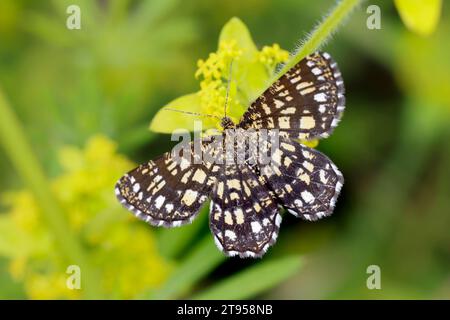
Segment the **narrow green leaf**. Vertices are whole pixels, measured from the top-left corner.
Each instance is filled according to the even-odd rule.
[[[92,266],[87,258],[87,254],[76,236],[72,231],[65,216],[53,194],[45,176],[34,154],[20,123],[0,87],[0,144],[24,182],[33,193],[42,209],[43,218],[58,245],[59,252],[68,262],[75,263],[83,267],[84,273],[84,293],[86,298],[97,298],[101,297],[101,292],[96,279],[97,270]]]
[[[161,254],[169,258],[174,258],[180,255],[183,250],[189,245],[198,234],[201,228],[207,225],[209,209],[209,205],[206,205],[200,212],[198,217],[194,220],[192,224],[178,228],[163,229],[159,231],[158,236],[158,244]]]
[[[246,299],[251,298],[273,287],[279,283],[287,279],[299,271],[301,264],[301,259],[297,256],[290,256],[271,261],[262,261],[251,267],[231,277],[224,280],[210,288],[192,297],[194,299]]]
[[[178,267],[162,288],[149,297],[153,299],[173,299],[181,296],[187,293],[195,283],[211,272],[215,268],[226,258],[215,246],[211,236],[208,235],[193,249],[191,253]]]
[[[249,59],[253,57],[253,55],[257,53],[257,48],[251,36],[250,32],[244,23],[237,17],[233,17],[225,24],[221,31],[219,38],[219,43],[231,41],[236,41],[237,46],[243,50],[243,58]]]

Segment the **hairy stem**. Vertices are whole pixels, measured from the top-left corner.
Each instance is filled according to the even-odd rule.
[[[350,14],[363,0],[342,0],[337,3],[335,7],[331,10],[329,14],[324,17],[322,21],[318,24],[307,38],[291,55],[289,61],[285,64],[275,76],[273,80],[275,80],[285,73],[300,61],[307,55],[319,49],[333,34],[343,22]]]

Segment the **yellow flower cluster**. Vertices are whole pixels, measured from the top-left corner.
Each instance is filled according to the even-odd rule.
[[[202,113],[219,116],[223,116],[226,99],[229,74],[231,69],[232,76],[232,80],[230,84],[230,89],[228,96],[227,106],[228,110],[243,110],[246,106],[244,101],[239,95],[238,81],[241,80],[242,66],[239,66],[239,61],[241,56],[246,53],[244,48],[240,48],[235,40],[220,41],[217,52],[211,53],[206,60],[200,59],[197,64],[198,68],[194,76],[201,79],[199,93],[201,104],[200,109]],[[259,63],[265,67],[267,71],[267,77],[272,74],[279,63],[284,62],[288,59],[289,55],[287,51],[281,49],[277,43],[271,46],[265,46],[261,51],[257,51],[253,63]],[[232,70],[231,68],[231,62],[236,65]],[[234,116],[229,114],[232,118]],[[239,119],[232,119],[236,121]]]
[[[195,78],[203,77],[204,81],[208,81],[221,80],[228,71],[229,63],[232,59],[238,59],[242,54],[242,50],[237,47],[237,42],[233,40],[231,41],[222,41],[219,45],[219,49],[214,53],[210,53],[208,58],[205,60],[199,59],[197,63],[198,68],[195,74]]]
[[[179,97],[166,104],[167,108],[213,116],[215,117],[200,117],[202,124],[202,129],[207,135],[221,129],[218,119],[224,116],[226,104],[226,113],[236,124],[249,106],[271,83],[278,63],[286,62],[289,57],[288,52],[281,49],[279,45],[266,46],[259,51],[252,38],[248,29],[242,21],[237,18],[233,18],[221,29],[218,48],[215,52],[209,54],[207,58],[198,60],[195,76],[200,82],[199,91]],[[192,118],[188,118],[181,114],[167,112],[166,108],[162,108],[155,116],[149,126],[152,131],[164,133],[171,133],[175,130],[182,128],[192,131],[196,129]],[[230,87],[227,93],[228,83]]]
[[[123,210],[115,199],[112,186],[122,173],[132,168],[133,164],[124,157],[116,153],[116,145],[106,137],[96,136],[89,140],[84,151],[74,147],[65,147],[60,152],[60,162],[63,169],[62,174],[50,183],[55,196],[59,201],[72,229],[78,235],[79,241],[87,248],[89,261],[95,268],[101,270],[100,287],[105,297],[118,298],[133,298],[145,291],[158,287],[168,276],[171,265],[158,254],[155,237],[150,228],[134,219]],[[31,193],[24,191],[7,193],[4,197],[10,208],[1,218],[0,224],[9,226],[12,237],[5,236],[6,241],[16,241],[10,245],[16,249],[10,257],[10,272],[14,279],[24,282],[24,287],[29,297],[34,299],[71,298],[81,297],[82,290],[71,290],[66,286],[67,272],[67,265],[59,255],[51,235],[42,219],[41,210]]]
[[[267,66],[270,71],[274,70],[278,64],[282,63],[288,60],[289,56],[289,52],[286,51],[280,48],[281,47],[277,44],[273,44],[272,46],[264,46],[260,52],[259,53],[259,58],[260,62]]]
[[[242,54],[242,50],[237,47],[236,41],[224,41],[219,44],[219,49],[214,53],[210,53],[208,58],[205,60],[200,59],[197,64],[198,68],[195,74],[195,78],[201,78],[199,95],[201,103],[201,112],[212,115],[223,116],[225,101],[226,101],[227,87],[231,61],[238,60]],[[234,94],[230,90],[228,98],[228,107],[233,108],[235,104],[239,104],[239,101],[234,98]]]

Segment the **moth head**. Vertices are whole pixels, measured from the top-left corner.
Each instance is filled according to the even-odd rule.
[[[232,121],[230,117],[226,116],[221,119],[221,127],[224,129],[229,129],[235,127],[235,125],[233,121]]]

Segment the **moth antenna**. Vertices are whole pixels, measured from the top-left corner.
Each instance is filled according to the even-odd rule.
[[[229,69],[229,76],[227,80],[227,86],[225,102],[224,109],[224,117],[228,116],[227,115],[227,109],[229,94],[231,81],[232,75],[233,57],[230,62]]]
[[[176,112],[178,112],[195,116],[211,117],[212,118],[221,119],[221,117],[213,115],[200,113],[187,111],[174,109],[172,108],[166,107],[162,109],[164,110]]]

